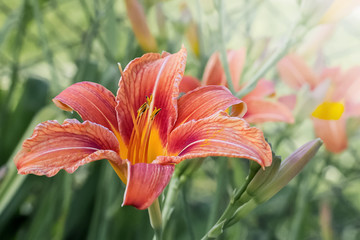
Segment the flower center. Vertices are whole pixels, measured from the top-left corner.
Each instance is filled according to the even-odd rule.
[[[152,128],[155,117],[160,112],[161,108],[154,107],[152,94],[150,97],[146,97],[146,102],[144,102],[137,111],[137,115],[136,118],[134,114],[135,113],[131,112],[131,116],[133,121],[134,126],[131,135],[129,143],[127,159],[133,164],[138,163],[149,163],[154,159],[150,159],[149,154],[149,147],[150,137],[152,132]]]
[[[344,111],[344,104],[340,102],[326,102],[327,101],[324,102],[318,106],[312,114],[312,116],[323,120],[339,120],[342,115]]]

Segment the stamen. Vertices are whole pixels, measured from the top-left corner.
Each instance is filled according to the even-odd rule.
[[[160,112],[161,108],[156,108],[156,106],[153,112],[152,112],[150,117],[152,121],[153,119],[154,121],[154,119],[159,112]]]
[[[147,97],[146,95],[147,104],[150,106],[151,103],[153,98],[153,96],[151,93],[150,97]]]
[[[137,115],[136,119],[133,112],[131,112],[131,115],[134,127],[130,137],[128,153],[128,159],[132,164],[139,163],[148,163],[148,154],[150,138],[153,122],[156,115],[160,112],[161,108],[154,107],[154,110],[150,109],[153,107],[153,98],[151,94],[150,97],[146,97],[146,102],[141,105],[137,111]]]
[[[135,159],[134,152],[134,148],[135,148],[138,141],[136,140],[139,139],[140,132],[139,127],[139,120],[140,118],[139,113],[136,119],[132,111],[131,110],[131,115],[133,123],[133,128],[130,139],[129,143],[128,156],[128,160],[131,161]],[[135,163],[134,161],[133,163]]]
[[[160,112],[161,108],[159,108],[159,109],[155,107],[155,109],[151,114],[150,118],[150,122],[147,127],[145,136],[144,137],[145,145],[143,154],[143,158],[145,162],[148,162],[148,152],[150,139],[151,131],[155,116]]]
[[[141,107],[137,110],[138,114],[138,118],[140,116],[148,109],[149,105],[145,102],[145,103],[141,105]]]

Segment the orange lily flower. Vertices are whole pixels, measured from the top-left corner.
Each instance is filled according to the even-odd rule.
[[[358,92],[360,89],[360,67],[355,67],[350,69],[346,72],[342,72],[339,68],[325,68],[319,73],[312,71],[306,63],[298,56],[293,54],[285,57],[278,64],[278,70],[283,81],[293,88],[298,89],[307,84],[310,88],[313,91],[325,81],[329,79],[330,83],[323,100],[318,106],[314,106],[314,110],[312,114],[312,118],[314,125],[316,135],[324,141],[325,146],[330,152],[337,153],[341,152],[347,148],[346,123],[346,118],[354,116],[360,116],[360,98]]]
[[[52,176],[62,169],[72,174],[79,166],[101,159],[108,159],[110,163],[122,181],[126,184],[126,188],[123,205],[132,205],[139,209],[146,209],[159,196],[170,180],[175,164],[187,159],[210,156],[225,156],[252,159],[263,167],[271,164],[271,150],[259,129],[251,127],[242,119],[229,116],[224,110],[235,104],[245,104],[230,93],[224,86],[208,86],[199,88],[179,98],[178,86],[183,76],[186,62],[186,49],[182,48],[177,54],[161,53],[149,53],[130,62],[122,73],[116,98],[109,90],[98,84],[90,82],[81,82],[70,86],[53,99],[56,105],[66,111],[76,110],[85,122],[66,120],[62,125],[55,121],[43,122],[36,127],[32,136],[24,142],[21,150],[14,159],[19,173]]]
[[[275,95],[275,88],[273,82],[263,79],[261,79],[253,91],[244,96],[242,100],[247,104],[247,111],[244,116],[238,114],[243,114],[243,111],[239,111],[235,105],[236,113],[231,114],[243,117],[247,121],[251,123],[260,123],[270,121],[278,121],[290,123],[294,123],[294,119],[290,110],[288,107],[294,105],[290,101],[295,100],[291,97],[288,97],[275,101],[270,98]],[[187,92],[202,85],[221,85],[225,86],[227,85],[225,73],[218,52],[215,52],[210,58],[204,71],[202,84],[198,79],[190,76],[184,76],[184,77],[180,85],[180,92]],[[231,50],[227,52],[227,55],[231,76],[235,90],[238,91],[242,88],[239,83],[240,78],[243,68],[246,56],[246,52],[244,48],[239,50]],[[285,105],[282,101],[288,102]]]

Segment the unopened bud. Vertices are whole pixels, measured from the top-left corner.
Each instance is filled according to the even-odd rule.
[[[266,185],[266,183],[271,181],[276,175],[277,174],[281,164],[281,158],[277,156],[276,155],[273,159],[272,164],[268,167],[265,168],[265,170],[260,169],[257,173],[253,179],[249,184],[246,191],[250,196],[255,196],[256,192],[265,185]]]
[[[126,8],[129,19],[135,36],[139,44],[144,51],[151,52],[156,52],[157,50],[157,46],[155,38],[154,38],[149,29],[143,7],[137,0],[125,0]]]
[[[241,196],[239,200],[237,200],[238,204],[242,205],[246,203],[256,196],[257,192],[262,190],[261,189],[265,186],[266,186],[267,182],[270,182],[277,173],[280,167],[281,162],[281,158],[278,156],[273,156],[272,163],[269,167],[267,167],[264,169],[258,169],[258,170],[253,178],[247,187],[246,190]]]
[[[255,198],[258,203],[265,202],[273,196],[278,192],[292,180],[305,166],[316,153],[322,144],[322,142],[319,138],[305,144],[299,148],[294,152],[286,159],[282,162],[278,171],[275,177],[257,192]]]

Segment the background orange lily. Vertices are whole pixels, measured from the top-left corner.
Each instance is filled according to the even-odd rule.
[[[291,87],[295,89],[299,89],[308,84],[312,92],[325,81],[329,81],[329,85],[323,100],[318,106],[314,106],[314,110],[312,117],[316,135],[322,139],[327,149],[332,152],[337,153],[341,152],[347,148],[346,122],[347,118],[355,116],[360,117],[360,100],[358,92],[360,89],[360,67],[353,67],[347,71],[343,71],[339,68],[325,68],[318,73],[312,70],[299,56],[293,54],[285,57],[278,63],[278,70],[283,81]]]
[[[104,87],[96,83],[82,82],[70,86],[52,100],[57,106],[66,111],[76,110],[85,122],[81,123],[76,120],[67,120],[61,125],[55,121],[49,121],[39,124],[31,137],[24,142],[22,149],[14,159],[19,173],[53,176],[62,168],[71,173],[83,164],[102,159],[107,159],[126,186],[123,205],[132,205],[140,209],[147,209],[168,184],[174,170],[174,165],[186,159],[210,156],[225,156],[250,159],[259,163],[262,167],[269,166],[272,160],[271,151],[260,130],[249,126],[244,120],[229,116],[224,110],[233,105],[243,105],[244,103],[232,95],[229,90],[222,86],[207,86],[198,88],[179,98],[179,84],[183,76],[186,62],[186,51],[183,47],[177,54],[164,53],[160,54],[150,53],[131,61],[122,73],[116,97]]]
[[[271,121],[278,121],[290,123],[294,123],[294,119],[290,110],[293,105],[293,97],[288,97],[276,100],[272,97],[275,95],[275,88],[274,83],[268,80],[262,79],[256,85],[255,89],[241,99],[247,104],[247,112],[242,111],[235,106],[235,115],[242,117],[251,123],[259,123]],[[187,92],[202,85],[220,85],[227,86],[226,77],[220,58],[219,53],[215,52],[210,58],[204,71],[202,83],[197,79],[191,76],[184,76],[184,77],[180,85],[180,92]],[[235,91],[239,91],[242,87],[240,84],[240,79],[243,69],[246,57],[246,49],[240,49],[238,50],[229,50],[227,53],[227,60],[229,64],[230,72]]]

